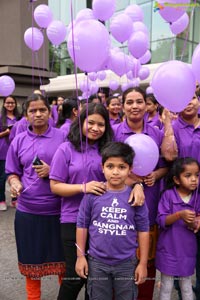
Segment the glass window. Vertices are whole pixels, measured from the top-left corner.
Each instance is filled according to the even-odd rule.
[[[169,29],[169,24],[161,17],[158,11],[154,12],[152,6],[152,41],[160,40],[161,39],[172,38],[172,34],[170,28]]]
[[[166,61],[170,60],[171,53],[172,49],[172,39],[161,39],[163,40],[156,41],[151,43],[151,52],[152,56],[151,59],[151,63],[157,63]]]
[[[192,43],[183,39],[177,38],[176,41],[176,59],[184,62],[191,63],[192,53]]]
[[[116,11],[120,11],[125,9],[126,7],[130,5],[130,1],[128,0],[122,0],[124,1],[120,0],[119,1],[117,0],[116,3]]]
[[[149,1],[148,3],[141,5],[142,11],[143,9],[144,17],[144,21],[143,21],[144,23],[147,27],[149,31],[150,35],[151,38],[151,32],[152,28],[151,30],[152,24],[151,26],[152,22],[152,2]]]
[[[151,0],[152,1],[146,0],[136,0],[136,3],[139,5],[145,3],[154,2]]]
[[[194,14],[194,41],[198,43],[200,42],[200,7],[199,7],[195,9]]]

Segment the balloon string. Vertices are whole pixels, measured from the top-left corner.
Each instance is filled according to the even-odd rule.
[[[32,92],[34,89],[34,52],[32,49]],[[31,2],[31,7],[32,13],[31,11],[32,15],[32,47],[34,43],[33,33],[34,17],[34,11],[33,2]]]
[[[73,14],[73,7],[72,0],[71,0],[70,5],[71,16],[72,32],[72,46],[73,50],[74,66],[75,83],[76,89],[76,99],[78,99],[78,87],[77,72],[76,59],[75,50],[74,35],[74,31]],[[86,143],[85,147],[86,147],[84,150],[83,147],[83,143],[82,128],[80,118],[80,104],[78,107],[78,118],[79,122],[80,140],[81,148],[82,158],[82,162],[84,170],[87,170],[86,165],[86,161],[85,163],[83,153],[85,149],[86,154],[87,154],[87,133],[86,136]],[[87,179],[86,174],[86,172],[84,178],[84,183],[86,183]]]
[[[172,40],[170,52],[170,60],[173,60],[174,58],[174,49],[176,37],[174,36]]]
[[[36,54],[36,62],[38,70],[38,74],[40,85],[44,84],[42,82],[42,78],[40,74],[39,62],[38,53],[37,51]]]

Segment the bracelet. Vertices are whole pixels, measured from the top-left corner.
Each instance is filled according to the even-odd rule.
[[[11,184],[10,181],[14,178],[18,180],[19,180],[18,176],[16,175],[11,175],[8,177],[8,181],[9,185]]]
[[[176,212],[175,214],[178,220],[179,219],[181,218],[180,212]]]
[[[137,182],[133,184],[132,187],[132,188],[136,187],[134,186],[138,184],[139,185],[144,189],[144,186],[142,182]]]
[[[86,186],[84,182],[81,184],[81,191],[82,193],[86,193]]]
[[[81,248],[79,247],[77,243],[75,243],[76,246],[81,253],[80,255],[77,255],[77,257],[86,256],[87,254],[83,252]]]

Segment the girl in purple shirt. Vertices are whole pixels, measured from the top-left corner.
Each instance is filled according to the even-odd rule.
[[[60,146],[56,152],[51,165],[50,177],[51,181],[51,189],[53,193],[62,196],[61,213],[61,235],[63,243],[66,265],[66,275],[61,285],[58,297],[59,300],[75,300],[85,281],[79,278],[75,272],[76,254],[76,224],[79,206],[83,197],[84,193],[92,193],[96,195],[102,195],[105,191],[104,176],[101,167],[101,159],[100,152],[105,143],[112,140],[113,134],[109,121],[108,113],[103,104],[91,103],[84,106],[79,117],[72,123],[68,137],[68,141]],[[139,191],[137,192],[141,193],[141,186]]]
[[[28,129],[15,137],[10,146],[8,151],[6,163],[6,170],[11,193],[18,198],[18,203],[15,218],[15,232],[17,248],[19,269],[22,275],[26,276],[26,282],[27,300],[32,299],[41,300],[41,277],[49,275],[64,275],[65,265],[60,237],[60,225],[59,221],[60,213],[60,197],[53,194],[50,189],[50,185],[48,175],[51,161],[54,154],[59,145],[64,141],[64,135],[60,130],[49,126],[48,122],[50,114],[50,107],[46,99],[42,95],[34,94],[26,101],[26,116],[31,125]]]
[[[197,244],[195,234],[200,228],[199,219],[198,215],[200,214],[200,199],[198,191],[199,179],[199,173],[200,169],[198,161],[190,157],[183,158],[180,158],[175,161],[168,175],[167,179],[166,190],[162,195],[159,203],[157,220],[160,227],[160,233],[157,245],[156,260],[156,267],[161,273],[161,279],[160,300],[170,300],[173,286],[173,277],[175,276],[180,278],[179,284],[181,289],[182,299],[193,299],[193,295],[191,277],[194,273],[196,260]]]
[[[122,120],[120,114],[122,111],[122,107],[121,102],[119,98],[115,96],[110,96],[106,101],[106,106],[107,108],[109,113],[109,117],[111,126],[112,126],[121,122]]]
[[[0,121],[0,210],[5,211],[7,208],[5,194],[5,186],[6,180],[5,167],[6,155],[8,150],[9,144],[9,135],[12,130],[12,127],[16,122],[20,115],[17,108],[17,103],[16,99],[12,96],[8,96],[4,98],[1,112]]]

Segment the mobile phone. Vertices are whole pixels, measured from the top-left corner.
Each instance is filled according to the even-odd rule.
[[[14,124],[11,124],[7,126],[8,129],[12,129],[13,125]]]
[[[32,164],[35,165],[43,165],[43,164],[39,158],[40,157],[36,156],[35,157],[33,160]]]

